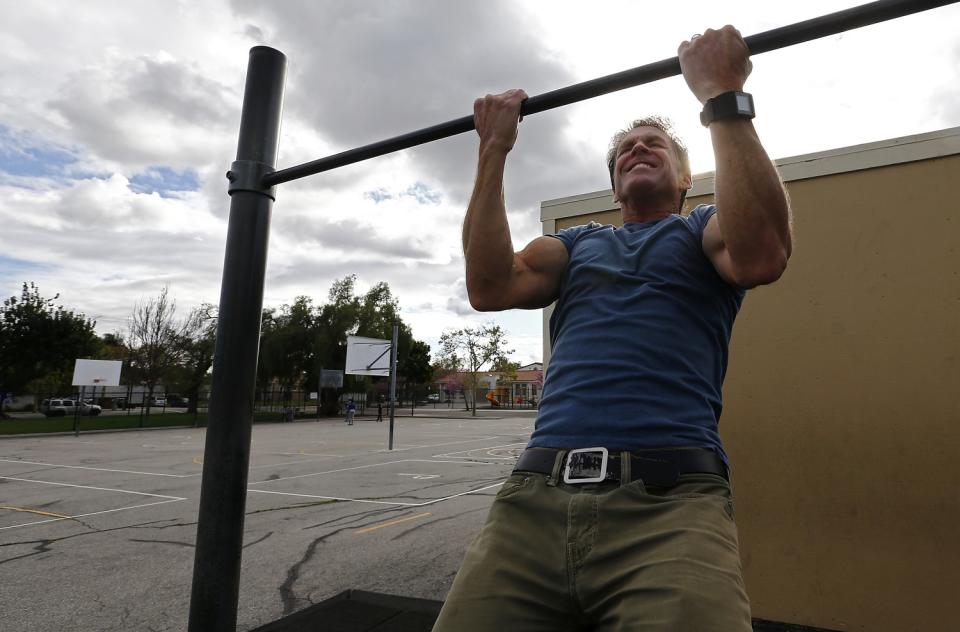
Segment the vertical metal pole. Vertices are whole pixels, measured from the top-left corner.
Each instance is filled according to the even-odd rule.
[[[231,189],[231,203],[222,282],[201,491],[189,623],[189,632],[234,632],[236,625],[245,506],[256,373],[272,196],[252,186],[248,189]],[[271,169],[275,166],[281,115],[286,59],[282,53],[267,47],[256,47],[250,50],[241,120],[236,165],[253,165]]]
[[[390,421],[389,444],[389,449],[393,450],[394,438],[395,412],[397,369],[398,324],[394,323],[392,333],[391,362],[390,403]]]
[[[81,386],[80,395],[79,394],[80,400],[78,401],[74,400],[74,427],[75,437],[79,437],[79,414],[82,404],[84,392],[85,387]]]

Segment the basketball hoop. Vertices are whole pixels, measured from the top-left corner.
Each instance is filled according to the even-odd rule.
[[[120,377],[122,366],[122,361],[112,361],[85,359],[77,359],[75,363],[72,386],[87,386],[100,387],[119,386]]]

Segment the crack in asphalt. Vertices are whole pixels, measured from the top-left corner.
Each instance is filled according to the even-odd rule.
[[[36,545],[34,552],[10,558],[4,560],[0,560],[0,565],[21,559],[52,551],[51,545],[70,539],[96,534],[101,534],[133,528],[168,528],[174,526],[189,526],[191,523],[181,524],[166,525],[159,527],[149,526],[161,522],[168,522],[167,521],[152,521],[133,525],[129,525],[107,529],[95,529],[86,524],[90,531],[68,535],[57,538],[51,538],[5,543],[0,543],[0,547],[4,547],[24,545]]]
[[[248,543],[243,545],[241,549],[247,549],[247,548],[264,541],[273,535],[275,531],[271,531],[259,539]]]
[[[369,516],[378,517],[382,515],[399,511],[403,511],[408,514],[412,512],[412,508],[404,507],[390,507],[392,508],[374,509],[366,509],[354,513],[338,516],[330,520],[318,523],[303,528],[303,530],[308,530],[330,525],[334,525],[349,520],[346,524],[354,525],[358,522]],[[367,526],[365,523],[359,526]]]
[[[4,543],[0,543],[0,548],[24,545],[36,545],[32,552],[2,560],[0,560],[0,565],[53,551],[51,546],[62,541],[84,536],[107,533],[129,529],[163,529],[196,526],[198,522],[178,522],[171,524],[159,524],[170,520],[151,521],[147,522],[106,529],[99,529],[82,521],[73,518],[69,519],[86,527],[89,531],[60,537]],[[319,502],[305,503],[251,511],[244,515],[248,515],[328,504],[341,501],[324,500]],[[135,542],[152,542],[167,543],[193,547],[196,545],[174,541],[129,539]],[[258,543],[258,541],[244,547]]]
[[[412,495],[440,487],[463,483],[465,481],[445,481],[426,485],[411,490],[404,495],[399,495],[393,494],[385,496],[365,497],[358,498],[358,500],[374,500],[397,499],[415,500],[423,502],[424,498]],[[485,479],[470,479],[469,482],[475,482],[485,486],[493,484],[504,480],[506,475]]]
[[[300,597],[294,592],[294,584],[298,581],[301,570],[315,555],[317,547],[327,539],[343,531],[349,530],[347,526],[315,538],[307,547],[299,561],[288,568],[285,581],[278,588],[284,609],[282,616],[287,616],[296,610],[299,602],[305,601],[312,604],[313,602],[310,596]]]
[[[170,544],[190,548],[195,548],[195,544],[191,543],[169,540],[140,539],[130,538],[129,537],[128,542],[145,543]]]
[[[330,538],[343,532],[377,524],[384,515],[390,513],[396,513],[398,518],[413,515],[415,508],[369,510],[335,518],[326,522],[304,528],[304,530],[341,523],[342,526],[314,539],[307,547],[301,559],[289,568],[285,580],[278,589],[284,606],[283,616],[290,614],[298,608],[299,603],[305,601],[313,605],[312,595],[300,596],[296,593],[294,586],[299,579],[302,568],[315,557],[318,546]]]
[[[261,509],[245,512],[245,515],[253,515],[263,513],[267,513],[280,510],[304,508],[344,502],[337,499],[325,499],[320,501],[310,502],[304,502],[272,508]]]
[[[489,507],[482,507],[480,508],[472,509],[468,510],[448,516],[436,518],[426,522],[419,523],[412,527],[403,531],[391,538],[392,542],[398,540],[413,532],[430,526],[434,526],[441,522],[450,520],[464,516],[468,514],[482,511],[484,512],[489,511]]]

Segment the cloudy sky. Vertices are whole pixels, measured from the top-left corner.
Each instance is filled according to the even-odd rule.
[[[697,31],[732,23],[748,35],[852,6],[856,2],[812,0],[803,3],[733,2],[677,2],[526,0],[306,0],[86,1],[80,4],[48,0],[24,3],[4,3],[0,43],[0,298],[18,294],[22,281],[36,281],[44,295],[60,293],[62,302],[96,319],[101,333],[123,329],[133,304],[168,285],[181,313],[202,302],[218,302],[229,199],[223,174],[234,159],[248,49],[256,45],[271,45],[288,55],[288,67],[279,166],[289,166],[471,113],[474,97],[519,86],[532,95],[673,56],[679,43]],[[434,345],[442,330],[495,320],[507,329],[520,362],[540,360],[541,312],[475,314],[466,302],[459,231],[475,168],[476,139],[473,133],[280,186],[273,216],[265,304],[278,307],[305,293],[322,302],[333,280],[356,273],[361,291],[380,280],[389,282],[416,337]],[[756,99],[758,131],[773,159],[960,125],[960,6],[955,5],[755,57],[748,89]],[[690,146],[694,173],[714,169],[708,134],[698,123],[699,104],[678,77],[527,118],[508,164],[506,195],[516,247],[540,234],[539,202],[607,187],[604,153],[610,134],[633,118],[648,113],[668,114]]]

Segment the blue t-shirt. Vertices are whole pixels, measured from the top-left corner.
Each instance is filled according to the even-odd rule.
[[[712,205],[700,205],[687,217],[676,215],[650,222],[628,222],[621,228],[593,223],[563,230],[554,236],[564,243],[570,256],[549,328],[552,351],[535,428],[529,446],[570,448],[602,446],[620,449],[680,447],[710,447],[727,460],[717,429],[722,407],[721,388],[726,369],[732,326],[746,292],[723,281],[701,248],[704,226],[717,209]]]

